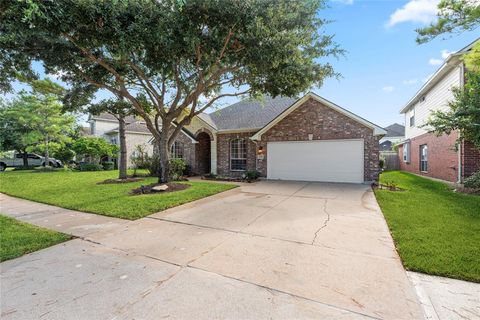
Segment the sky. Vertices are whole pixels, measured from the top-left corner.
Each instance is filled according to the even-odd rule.
[[[318,13],[320,17],[331,21],[323,30],[326,34],[335,35],[334,39],[346,53],[341,59],[327,59],[342,76],[340,79],[327,79],[321,88],[313,88],[312,91],[354,113],[383,127],[396,122],[403,124],[404,120],[398,112],[420,88],[423,84],[440,66],[449,53],[457,51],[469,44],[480,36],[479,30],[439,38],[425,44],[419,45],[415,42],[416,34],[415,29],[426,25],[435,20],[438,0],[331,0],[328,4],[329,8],[322,10]],[[221,104],[226,105],[236,102],[236,98],[232,98]],[[41,74],[41,65],[37,64],[36,68]],[[15,87],[18,91],[23,86],[16,84]],[[86,121],[84,116],[81,121]]]

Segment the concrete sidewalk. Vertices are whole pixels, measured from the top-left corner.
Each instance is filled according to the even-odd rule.
[[[84,237],[95,232],[102,231],[112,230],[121,226],[130,221],[121,219],[94,214],[71,210],[18,198],[13,197],[0,193],[0,212],[15,219],[39,226],[54,230],[78,237]]]

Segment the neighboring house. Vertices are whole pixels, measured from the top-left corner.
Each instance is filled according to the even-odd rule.
[[[200,174],[212,173],[224,176],[241,176],[250,170],[258,170],[263,177],[272,179],[341,182],[350,182],[359,183],[378,179],[379,169],[379,140],[387,133],[384,129],[312,93],[309,93],[300,99],[279,97],[260,100],[248,99],[209,114],[204,113],[194,118],[172,146],[172,156],[185,159],[190,166],[193,173]],[[102,130],[107,134],[115,129]],[[149,141],[153,140],[150,135]]]
[[[464,77],[465,67],[461,59],[462,55],[471,49],[473,43],[458,52],[450,55],[439,69],[430,78],[407,104],[399,112],[405,116],[405,139],[399,147],[400,169],[406,171],[453,182],[462,182],[464,178],[469,176],[479,168],[480,162],[480,153],[474,149],[472,144],[464,141],[456,148],[455,143],[459,136],[459,132],[453,132],[449,135],[436,136],[424,126],[434,110],[440,110],[445,111],[449,110],[448,103],[454,98],[452,88],[457,87],[463,87],[465,79]]]
[[[396,123],[393,124],[384,128],[387,132],[387,134],[379,141],[380,145],[380,151],[391,151],[395,145],[396,145],[401,142],[405,139],[405,128],[403,125]]]

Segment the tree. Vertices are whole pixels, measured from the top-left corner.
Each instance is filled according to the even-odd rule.
[[[99,164],[101,157],[106,156],[113,157],[118,151],[117,146],[109,143],[104,139],[99,137],[82,137],[73,142],[72,148],[78,155],[82,155],[87,158],[87,162]]]
[[[427,121],[426,126],[431,126],[436,134],[440,135],[445,133],[448,134],[455,130],[459,130],[461,134],[458,143],[464,139],[473,143],[478,148],[480,148],[480,73],[474,72],[466,72],[466,78],[467,80],[464,88],[453,88],[454,98],[449,104],[449,112],[437,111],[433,112],[432,117]]]
[[[49,146],[51,141],[56,142],[60,145],[69,140],[69,134],[74,130],[75,122],[75,117],[62,113],[62,105],[58,102],[58,97],[54,92],[62,88],[48,80],[38,80],[31,84],[33,89],[31,93],[24,91],[19,94],[16,99],[8,103],[2,105],[0,111],[0,124],[1,148],[4,150],[15,150],[24,154],[24,165],[28,165],[27,151],[42,144],[41,148],[44,152],[45,158],[45,165],[49,165]]]
[[[29,106],[20,99],[15,99],[15,100],[8,102],[1,101],[0,106],[0,151],[7,151],[14,150],[23,154],[23,165],[28,167],[27,148],[38,143],[41,138],[31,125],[30,117],[31,117]]]
[[[326,57],[339,55],[343,52],[322,29],[326,22],[319,17],[319,10],[324,8],[324,1],[256,0],[239,1],[235,0],[164,0],[99,1],[94,0],[64,1],[33,1],[8,1],[0,7],[0,60],[3,66],[0,70],[0,84],[5,91],[11,89],[9,80],[21,74],[26,77],[34,76],[30,66],[32,60],[41,60],[47,72],[60,75],[62,80],[70,84],[73,94],[67,96],[68,102],[90,99],[96,90],[105,90],[128,101],[143,120],[156,141],[162,164],[159,181],[168,181],[169,149],[182,128],[197,115],[226,97],[262,94],[293,96],[315,85],[320,86],[325,78],[336,75],[331,65],[324,61]]]
[[[33,90],[32,94],[27,95],[23,95],[22,101],[26,103],[28,107],[30,125],[35,132],[42,137],[44,149],[45,165],[49,165],[50,161],[50,154],[49,145],[51,141],[63,143],[68,141],[70,134],[74,131],[75,123],[75,118],[71,115],[63,113],[63,108],[58,99],[59,95],[63,92],[63,88],[57,84],[48,79],[42,80],[34,80],[31,84]]]
[[[475,30],[480,24],[480,2],[476,0],[441,0],[438,5],[438,17],[437,21],[424,28],[418,29],[416,30],[418,34],[417,39],[417,43],[424,43],[429,41],[442,34],[451,33],[462,33],[460,32]]]
[[[130,115],[135,114],[135,110],[130,103],[127,102],[122,99],[106,99],[94,104],[90,104],[86,109],[87,112],[97,115],[103,112],[108,113],[112,115],[118,120],[119,127],[120,156],[119,161],[119,179],[127,179],[127,150],[125,130],[126,124],[125,118]]]

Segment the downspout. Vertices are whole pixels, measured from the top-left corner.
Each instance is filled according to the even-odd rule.
[[[463,142],[461,139],[461,133],[459,130],[458,135],[458,140],[460,144],[457,151],[458,163],[458,170],[457,183],[462,183],[463,181],[463,171],[462,160]],[[460,67],[460,88],[463,88],[465,83],[465,75],[464,64],[465,63],[461,62]]]

